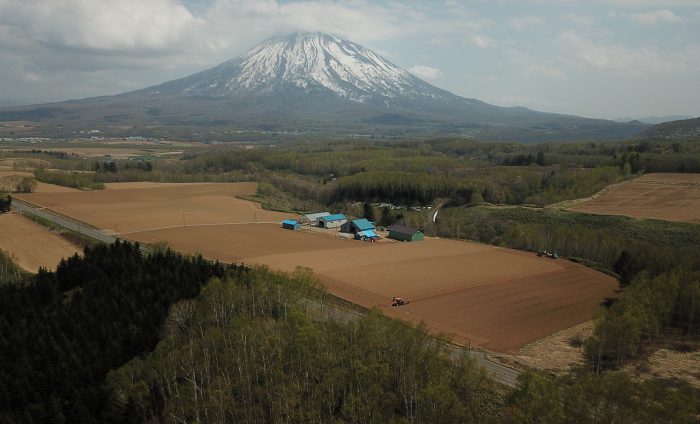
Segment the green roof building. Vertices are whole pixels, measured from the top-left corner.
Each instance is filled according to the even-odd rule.
[[[389,229],[389,238],[401,241],[419,241],[424,239],[424,234],[417,229],[401,225],[392,225]]]

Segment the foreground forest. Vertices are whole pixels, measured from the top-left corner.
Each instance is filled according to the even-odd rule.
[[[48,272],[0,286],[0,357],[5,366],[0,374],[0,423],[127,422],[494,422],[607,423],[696,423],[700,400],[698,392],[686,387],[671,388],[655,382],[635,383],[623,373],[613,372],[597,375],[584,371],[561,379],[529,372],[522,374],[513,390],[496,385],[467,352],[450,347],[444,338],[430,336],[424,328],[389,319],[374,310],[364,316],[335,306],[308,270],[300,269],[289,275],[264,269],[212,264],[197,257],[185,257],[162,248],[145,255],[136,244],[120,243],[86,249],[85,255],[62,262],[56,272]]]

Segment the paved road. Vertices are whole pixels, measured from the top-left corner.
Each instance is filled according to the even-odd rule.
[[[40,217],[63,227],[108,244],[115,241],[116,237],[102,230],[97,229],[61,215],[47,209],[37,207],[28,203],[13,198],[12,203],[12,207],[22,214]],[[515,387],[519,372],[511,368],[489,360],[482,352],[472,349],[471,354],[478,364],[485,368],[493,377],[497,381],[509,387]],[[361,315],[357,312],[341,308],[333,307],[332,315],[337,319],[355,319]],[[453,347],[455,355],[459,354],[461,348]],[[330,312],[326,309],[325,313]]]
[[[106,243],[110,244],[117,240],[115,237],[101,230],[91,227],[79,222],[63,216],[49,210],[37,207],[13,197],[12,202],[12,207],[23,215],[30,215],[42,218],[55,224],[83,235],[97,240]]]

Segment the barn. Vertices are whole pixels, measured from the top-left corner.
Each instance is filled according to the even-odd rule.
[[[290,219],[291,220],[286,220],[282,221],[282,228],[292,230],[298,230],[302,227],[301,226],[296,220],[292,220]]]
[[[366,219],[362,218],[363,219],[358,219],[347,222],[341,226],[341,231],[347,233],[352,233],[354,234],[361,231],[372,231],[376,230],[376,226],[371,222]]]
[[[316,212],[318,213],[314,213],[303,215],[301,219],[302,223],[307,223],[312,226],[318,226],[318,222],[319,218],[328,216],[332,215],[328,212]]]
[[[389,238],[401,241],[418,241],[424,239],[424,234],[419,230],[414,228],[401,225],[392,225],[389,229]]]
[[[333,215],[323,216],[318,219],[318,226],[324,228],[338,228],[347,222],[347,217],[342,214],[335,214]]]

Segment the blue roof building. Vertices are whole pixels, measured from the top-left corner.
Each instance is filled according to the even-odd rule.
[[[376,234],[373,230],[363,230],[365,231],[360,231],[356,232],[354,238],[360,240],[374,239],[378,239],[380,235]]]
[[[301,225],[295,220],[285,220],[283,221],[282,222],[282,228],[288,229],[291,230],[297,230],[301,228]]]
[[[376,226],[371,222],[364,218],[358,219],[348,222],[341,227],[341,231],[349,233],[356,233],[360,231],[375,230]]]

